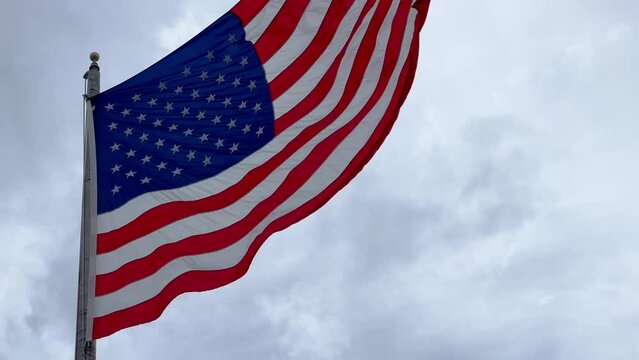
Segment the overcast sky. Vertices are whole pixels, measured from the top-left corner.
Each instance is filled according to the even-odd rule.
[[[214,359],[359,360],[635,359],[639,358],[639,91],[639,2],[635,0],[434,0],[422,37],[422,50],[415,85],[388,140],[361,174],[318,213],[272,238],[264,245],[246,277],[226,287],[207,293],[183,295],[174,301],[158,321],[122,331],[98,343],[98,359]],[[99,5],[88,1],[3,0],[0,15],[0,354],[0,359],[72,359],[74,348],[82,160],[82,76],[89,64],[89,51],[100,50],[103,90],[117,84],[157,61],[227,11],[235,1],[112,0]]]

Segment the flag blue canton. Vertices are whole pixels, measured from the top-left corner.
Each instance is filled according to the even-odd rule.
[[[238,18],[230,13],[217,21],[179,49],[138,75],[92,99],[96,132],[96,145],[98,184],[98,214],[116,209],[135,197],[148,192],[183,187],[213,176],[236,164],[269,142],[274,136],[274,119],[272,103],[263,67],[252,43],[245,40],[244,30]]]

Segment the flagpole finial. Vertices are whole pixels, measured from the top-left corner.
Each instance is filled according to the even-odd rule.
[[[90,98],[100,93],[100,68],[97,62],[100,58],[100,54],[97,52],[91,52],[89,57],[92,62],[89,68],[89,71],[85,74],[84,78],[87,79],[87,92],[86,97]]]

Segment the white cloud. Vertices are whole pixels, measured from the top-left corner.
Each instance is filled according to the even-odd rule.
[[[325,360],[342,359],[344,350],[348,347],[349,339],[348,334],[342,323],[342,319],[336,314],[339,303],[330,299],[333,297],[328,289],[309,289],[305,287],[306,293],[302,293],[294,288],[292,292],[273,298],[262,297],[257,301],[262,313],[275,330],[279,346],[284,355],[272,356],[273,359],[310,359]]]
[[[218,15],[223,13],[232,7],[233,1],[225,1],[206,2],[198,1],[191,1],[181,4],[180,9],[180,15],[169,25],[161,27],[158,33],[158,38],[159,44],[165,51],[169,52],[174,50],[208,26],[216,19]]]

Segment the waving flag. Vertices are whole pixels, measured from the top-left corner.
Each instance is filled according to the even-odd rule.
[[[360,171],[387,136],[411,85],[417,62],[419,34],[427,13],[429,0],[243,0],[232,10],[173,53],[131,79],[92,98],[97,180],[97,227],[95,291],[93,302],[93,339],[103,338],[119,330],[157,319],[171,300],[182,293],[210,290],[232,282],[245,274],[258,249],[270,235],[295,223],[321,207]]]

